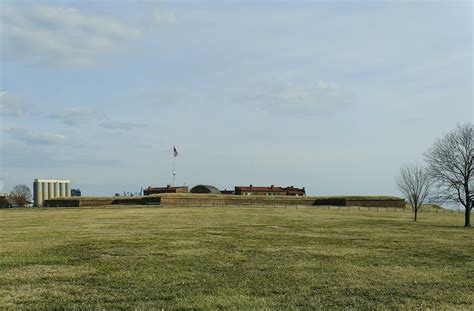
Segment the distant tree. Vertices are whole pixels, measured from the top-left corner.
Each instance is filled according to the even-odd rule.
[[[21,207],[25,207],[32,199],[32,195],[31,191],[29,187],[25,185],[16,185],[13,189],[10,194],[13,198],[14,202],[20,206]]]
[[[470,220],[470,213],[473,206],[474,198],[474,169],[473,165],[474,155],[474,132],[472,123],[471,124],[458,125],[454,130],[449,132],[435,142],[431,148],[425,154],[425,158],[429,166],[429,172],[432,179],[436,186],[436,193],[435,198],[439,201],[460,204],[464,206],[465,210],[465,227],[471,227]]]
[[[425,169],[417,165],[411,165],[407,166],[403,166],[400,170],[400,176],[396,180],[397,186],[407,200],[410,204],[414,212],[414,221],[417,222],[417,215],[420,208],[423,203],[427,198],[429,194],[430,184],[428,175]]]

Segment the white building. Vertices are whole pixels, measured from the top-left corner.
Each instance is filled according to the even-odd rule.
[[[39,207],[43,207],[44,200],[61,197],[71,197],[71,191],[70,180],[45,179],[35,179],[33,185],[34,206]]]

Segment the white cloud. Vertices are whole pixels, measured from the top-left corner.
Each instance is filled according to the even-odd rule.
[[[9,92],[5,91],[0,91],[0,115],[3,116],[16,117],[20,117],[25,114],[28,107],[21,98]]]
[[[167,11],[164,11],[160,9],[157,9],[153,11],[151,18],[154,23],[163,24],[172,24],[176,22],[177,20],[176,16],[172,13]]]
[[[249,97],[250,101],[264,111],[276,114],[293,115],[304,116],[325,115],[333,113],[350,105],[353,97],[352,93],[346,90],[335,82],[327,81],[320,81],[307,85],[300,85],[288,84],[278,85],[258,92],[254,95]]]
[[[131,122],[111,121],[109,122],[105,122],[101,124],[101,126],[107,129],[116,130],[129,130],[137,128],[141,128],[146,127],[144,124],[140,124]]]
[[[24,143],[29,144],[43,144],[47,145],[62,144],[66,144],[68,141],[66,136],[61,134],[44,132],[31,131],[27,129],[23,128],[13,128],[5,130],[5,132],[14,138]]]
[[[5,5],[1,11],[2,28],[1,32],[2,38],[2,57],[10,59],[20,59],[28,63],[55,65],[80,66],[92,64],[100,52],[117,48],[126,41],[140,34],[140,30],[129,26],[116,18],[100,15],[87,15],[75,9],[61,6],[40,5],[36,6],[11,6]]]
[[[64,111],[56,113],[50,115],[51,118],[61,120],[64,124],[69,125],[78,125],[86,123],[96,118],[100,115],[96,110],[92,108],[80,107],[74,107]]]

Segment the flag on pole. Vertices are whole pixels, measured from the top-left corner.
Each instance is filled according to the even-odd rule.
[[[177,157],[178,156],[178,152],[175,146],[173,148],[173,153],[174,157]]]

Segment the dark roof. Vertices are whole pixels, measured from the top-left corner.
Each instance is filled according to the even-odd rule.
[[[159,190],[174,189],[178,189],[186,187],[187,186],[171,186],[169,185],[165,187],[153,187],[149,186],[143,190]]]
[[[200,190],[206,190],[206,192],[213,194],[221,194],[221,191],[217,188],[213,186],[209,185],[195,185],[190,191],[191,193],[196,192],[197,192]],[[202,193],[201,191],[200,193]]]
[[[221,190],[219,191],[223,194],[234,194],[234,190],[230,190],[224,189],[225,190]]]

